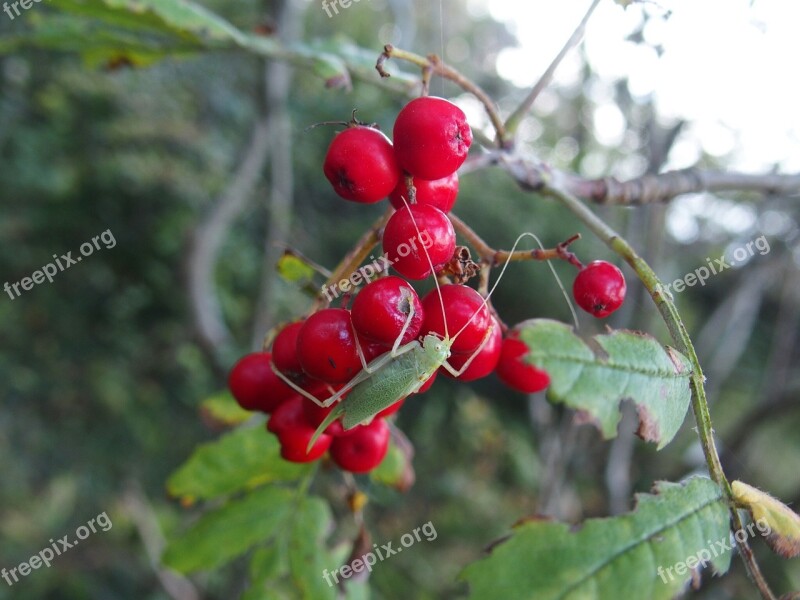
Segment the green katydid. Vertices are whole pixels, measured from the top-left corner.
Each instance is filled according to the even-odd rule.
[[[534,234],[527,232],[520,235],[515,242],[497,280],[485,298],[482,305],[452,338],[448,334],[444,306],[438,281],[434,279],[444,319],[445,333],[443,339],[433,333],[422,335],[422,343],[416,340],[399,345],[414,315],[413,303],[409,302],[410,310],[405,323],[391,350],[367,364],[360,346],[356,345],[363,369],[338,391],[323,402],[298,386],[273,366],[275,373],[294,390],[323,407],[329,407],[348,394],[328,415],[316,430],[309,443],[308,448],[312,447],[318,438],[332,422],[341,417],[342,425],[345,430],[370,421],[378,413],[407,396],[416,392],[434,375],[439,368],[443,368],[456,377],[464,372],[489,340],[492,332],[491,326],[480,344],[458,371],[448,363],[452,344],[486,304],[502,278],[514,251],[523,238],[532,237],[540,247],[545,248]],[[573,313],[571,302],[552,265],[548,264]]]

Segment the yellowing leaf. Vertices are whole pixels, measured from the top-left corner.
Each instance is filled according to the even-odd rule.
[[[303,283],[311,280],[314,274],[315,270],[299,257],[292,254],[285,253],[279,260],[277,266],[277,270],[281,277],[287,281],[294,283],[298,282]]]
[[[768,544],[776,553],[785,558],[791,558],[800,556],[800,517],[783,503],[768,494],[740,481],[734,481],[731,486],[736,504],[749,510],[754,520],[764,534]]]

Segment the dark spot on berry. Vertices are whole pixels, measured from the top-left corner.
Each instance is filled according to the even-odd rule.
[[[337,176],[338,184],[341,187],[351,191],[354,189],[354,182],[347,177],[347,173],[345,169],[342,169],[337,172]]]

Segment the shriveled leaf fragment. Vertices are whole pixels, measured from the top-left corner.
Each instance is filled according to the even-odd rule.
[[[732,488],[734,499],[738,505],[747,509],[751,514],[772,550],[784,558],[792,558],[800,556],[800,516],[783,503],[768,494],[740,481],[733,481]]]
[[[294,254],[288,253],[284,253],[278,261],[277,266],[278,273],[284,280],[294,283],[298,282],[303,283],[310,281],[313,277],[315,272],[313,268],[300,257]]]
[[[201,403],[200,408],[202,416],[211,423],[229,427],[241,424],[253,417],[253,412],[242,409],[233,397],[228,391],[224,391],[206,399]]]
[[[617,517],[588,520],[572,529],[567,524],[543,520],[527,520],[518,525],[510,536],[494,545],[489,556],[469,565],[460,576],[470,584],[470,598],[513,598],[517,600],[568,600],[610,598],[617,600],[665,600],[673,598],[690,578],[701,562],[711,564],[717,573],[724,573],[730,565],[730,545],[713,543],[729,539],[729,513],[720,488],[710,480],[697,477],[680,484],[661,482],[656,485],[654,494],[638,495],[636,511]]]
[[[535,319],[521,323],[518,327],[520,338],[529,348],[528,362],[547,371],[551,379],[548,396],[551,401],[563,403],[577,410],[581,418],[596,425],[606,440],[615,437],[621,416],[619,406],[622,400],[631,400],[637,408],[640,423],[637,433],[643,440],[657,443],[659,450],[672,440],[683,422],[691,399],[690,383],[691,367],[689,360],[675,349],[663,346],[654,337],[641,333],[621,330],[593,337],[590,345],[575,334],[572,327],[554,320]]]

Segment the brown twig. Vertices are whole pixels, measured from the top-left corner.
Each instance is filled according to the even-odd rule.
[[[757,175],[731,172],[713,171],[691,168],[652,175],[648,175],[622,182],[610,177],[591,180],[582,179],[574,175],[566,175],[565,180],[566,186],[571,193],[599,204],[614,205],[638,205],[665,202],[677,196],[688,193],[727,191],[745,191],[772,194],[800,195],[800,174],[780,174],[774,173]]]
[[[371,225],[337,266],[325,283],[322,290],[328,289],[353,273],[380,241],[381,233],[393,211],[390,206],[384,214]],[[323,299],[321,291],[317,299],[312,306],[309,313],[316,311],[321,307],[325,306],[331,301]]]
[[[497,250],[488,245],[473,229],[457,216],[451,212],[448,217],[456,231],[464,237],[475,250],[483,262],[492,267],[499,265],[506,261],[513,262],[531,260],[539,261],[554,260],[564,260],[580,269],[584,266],[575,255],[567,249],[569,245],[581,238],[580,234],[575,234],[555,247],[548,249],[536,249],[511,252],[506,250]]]
[[[458,71],[443,63],[439,57],[433,54],[426,57],[387,44],[378,59],[376,69],[382,78],[391,76],[384,68],[385,61],[391,58],[405,60],[420,67],[423,71],[423,95],[427,95],[427,83],[433,73],[453,82],[466,91],[473,94],[483,105],[497,134],[498,145],[502,148],[510,148],[513,137],[507,132],[494,101],[485,91]]]

